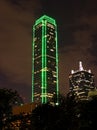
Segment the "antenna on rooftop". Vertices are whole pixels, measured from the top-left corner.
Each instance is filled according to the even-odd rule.
[[[80,71],[84,70],[82,65],[82,61],[79,61],[79,69]]]

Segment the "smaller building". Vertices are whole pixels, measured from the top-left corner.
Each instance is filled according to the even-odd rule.
[[[95,89],[94,80],[94,76],[91,72],[91,70],[85,70],[82,65],[82,63],[80,60],[79,65],[79,70],[76,71],[72,70],[70,75],[69,76],[70,91],[71,92],[75,93],[73,94],[75,95],[80,99],[82,100],[87,99],[88,99],[88,92],[89,92]]]

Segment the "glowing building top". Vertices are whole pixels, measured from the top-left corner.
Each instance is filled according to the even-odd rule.
[[[52,25],[56,25],[56,23],[55,19],[52,18],[46,15],[43,15],[43,16],[36,20],[35,25],[39,24],[43,21],[45,20],[48,21],[48,22],[54,24]]]
[[[71,74],[73,74],[80,71],[87,71],[88,73],[92,73],[91,72],[90,68],[89,70],[86,70],[83,68],[82,61],[79,61],[79,70],[73,71],[75,70],[71,70]]]
[[[72,70],[70,75],[69,76],[69,83],[70,87],[69,85],[70,89],[70,92],[72,92],[80,99],[87,99],[88,95],[88,91],[89,92],[95,89],[94,78],[94,76],[91,72],[91,70],[88,70],[88,71],[84,69],[81,60],[79,63],[79,70],[76,71]]]

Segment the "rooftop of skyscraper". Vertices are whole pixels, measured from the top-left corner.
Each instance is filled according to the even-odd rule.
[[[89,70],[84,69],[82,63],[82,61],[79,61],[79,69],[77,70],[71,70],[71,74],[77,73],[77,72],[81,71],[85,71],[89,73],[91,73],[91,72],[90,68]]]

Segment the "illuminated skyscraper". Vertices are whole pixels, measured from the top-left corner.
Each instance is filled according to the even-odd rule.
[[[70,90],[70,92],[74,92],[75,95],[80,99],[87,99],[88,95],[88,92],[94,90],[95,89],[94,82],[94,76],[91,72],[91,70],[84,70],[83,65],[82,67],[82,63],[80,60],[79,65],[79,70],[76,71],[72,70],[70,75],[69,76]]]
[[[43,16],[36,20],[36,21],[33,27],[33,47],[32,53],[33,51],[32,62],[32,102],[36,102],[47,103],[52,97],[55,93],[58,97],[59,88],[58,90],[58,53],[57,36],[57,28],[56,21],[52,18],[45,15],[43,15]]]

